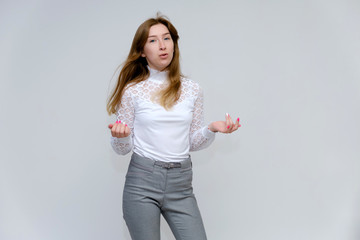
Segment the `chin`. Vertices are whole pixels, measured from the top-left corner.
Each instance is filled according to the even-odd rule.
[[[161,71],[167,70],[170,64],[171,63],[163,65],[159,68],[163,70]]]

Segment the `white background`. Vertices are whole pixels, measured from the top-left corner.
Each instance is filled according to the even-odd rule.
[[[107,125],[115,120],[108,116],[105,109],[107,97],[114,82],[113,72],[126,58],[136,29],[145,20],[160,11],[169,17],[179,31],[183,73],[201,84],[205,93],[206,121],[222,120],[228,111],[233,118],[240,116],[243,127],[232,135],[218,135],[214,143],[208,149],[192,154],[194,169],[194,188],[204,220],[209,239],[284,240],[360,240],[360,2],[356,0],[188,1],[160,0],[146,1],[32,0],[22,1],[0,0],[0,103],[1,107],[0,126],[0,240],[101,240],[130,239],[122,214],[122,192],[129,156],[118,156],[111,150]],[[167,225],[164,221],[162,227],[162,239],[174,239]]]

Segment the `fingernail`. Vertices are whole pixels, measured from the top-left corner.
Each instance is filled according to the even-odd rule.
[[[127,124],[124,125],[127,126]]]
[[[116,121],[116,123],[119,123],[119,121]]]
[[[228,124],[227,128],[228,130],[230,126]]]
[[[121,123],[121,121],[118,122]]]
[[[241,127],[241,124],[239,124],[239,127]]]
[[[227,114],[226,112],[226,116],[229,116],[228,112]]]
[[[237,121],[241,120],[239,119],[241,118],[237,118]]]

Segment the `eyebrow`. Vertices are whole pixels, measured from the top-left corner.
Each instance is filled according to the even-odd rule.
[[[148,36],[148,38],[153,37],[157,37],[157,35],[150,35],[152,36]],[[169,34],[170,36],[170,33],[168,32],[161,35],[164,36]]]

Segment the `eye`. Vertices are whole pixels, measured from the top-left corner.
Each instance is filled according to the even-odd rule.
[[[155,42],[155,39],[152,39],[148,42],[152,43]]]
[[[170,40],[172,38],[168,37],[165,37],[164,40]]]

